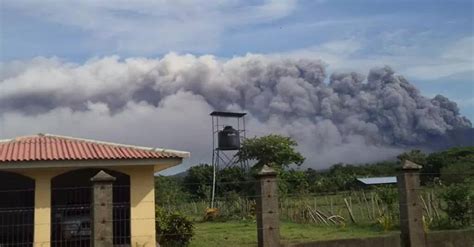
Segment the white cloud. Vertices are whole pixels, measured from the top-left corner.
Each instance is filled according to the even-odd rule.
[[[223,31],[229,28],[258,23],[264,23],[287,16],[293,11],[296,5],[296,1],[267,0],[260,4],[250,5],[232,0],[221,1],[215,0],[189,1],[184,0],[174,1],[161,0],[157,1],[149,0],[129,1],[121,0],[109,1],[101,0],[95,1],[87,0],[70,2],[66,1],[49,0],[41,1],[29,0],[25,1],[10,1],[2,3],[4,9],[12,9],[20,13],[37,18],[41,21],[45,20],[60,25],[75,27],[89,33],[93,45],[99,45],[102,51],[144,54],[174,50],[200,52],[207,52],[215,50],[220,44],[219,39]]]
[[[319,58],[329,63],[332,70],[354,70],[362,72],[371,67],[378,66],[389,65],[408,78],[423,80],[433,80],[460,74],[474,74],[474,36],[470,36],[462,38],[436,50],[432,50],[427,52],[422,48],[423,44],[418,44],[416,48],[412,47],[408,48],[401,45],[392,44],[390,50],[397,51],[390,54],[379,53],[375,50],[372,51],[370,42],[354,38],[327,42],[320,45],[303,48],[279,54],[285,56],[305,58]],[[370,54],[365,50],[370,50]]]
[[[474,65],[471,63],[474,63],[474,36],[469,36],[471,37],[466,37],[459,40],[453,43],[451,47],[448,47],[441,57],[447,59],[452,59],[457,61],[470,62],[473,67]]]

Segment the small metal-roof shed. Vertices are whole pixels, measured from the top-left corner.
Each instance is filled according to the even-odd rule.
[[[357,181],[363,184],[368,186],[373,185],[382,185],[395,184],[397,183],[397,179],[395,176],[391,176],[389,177],[380,177],[362,178],[357,178]]]

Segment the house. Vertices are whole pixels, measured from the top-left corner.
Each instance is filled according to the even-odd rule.
[[[154,174],[164,169],[180,164],[184,158],[189,157],[189,152],[136,146],[47,134],[39,134],[0,141],[0,246],[89,246],[90,239],[91,195],[91,178],[102,170],[116,178],[113,187],[113,236],[114,246],[155,246],[155,213]]]
[[[393,185],[397,183],[397,177],[393,176],[389,176],[391,177],[381,177],[361,178],[357,178],[356,180],[358,185],[362,187],[366,187],[382,185]]]

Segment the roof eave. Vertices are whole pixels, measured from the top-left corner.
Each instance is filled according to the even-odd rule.
[[[144,166],[151,165],[155,166],[155,170],[163,170],[170,167],[178,165],[182,162],[183,158],[179,157],[174,157],[174,158],[132,159],[114,159],[82,160],[56,160],[34,161],[22,161],[4,162],[0,162],[0,170],[25,169],[48,168],[75,168],[98,167],[130,166]]]
[[[82,138],[68,136],[60,135],[45,133],[40,133],[36,135],[32,135],[20,136],[15,138],[5,139],[0,139],[0,143],[15,142],[13,141],[34,137],[50,137],[62,139],[66,140],[77,141],[95,144],[103,145],[107,145],[116,147],[129,148],[159,153],[167,153],[177,157],[186,158],[190,158],[190,152],[178,150],[170,149],[155,147],[149,147],[134,145],[124,144],[97,140]]]

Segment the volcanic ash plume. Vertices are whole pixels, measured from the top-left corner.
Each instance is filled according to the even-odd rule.
[[[421,146],[432,137],[445,135],[446,131],[471,127],[471,121],[460,115],[457,104],[440,95],[431,99],[421,96],[420,92],[404,78],[388,67],[374,68],[366,76],[358,73],[334,73],[327,78],[325,67],[320,60],[300,60],[258,55],[248,55],[223,61],[211,56],[178,55],[171,53],[160,59],[131,58],[124,61],[115,56],[92,60],[80,65],[67,63],[54,59],[37,58],[30,61],[3,64],[0,79],[0,115],[2,135],[9,136],[37,131],[89,136],[93,135],[112,140],[134,142],[151,145],[172,145],[176,148],[184,148],[196,153],[195,157],[207,159],[209,136],[209,110],[239,110],[248,112],[250,116],[249,130],[251,135],[275,132],[290,135],[300,142],[301,149],[309,157],[308,163],[326,165],[337,162],[360,162],[381,159],[394,154],[407,146]],[[170,134],[168,129],[178,127],[184,130]]]

